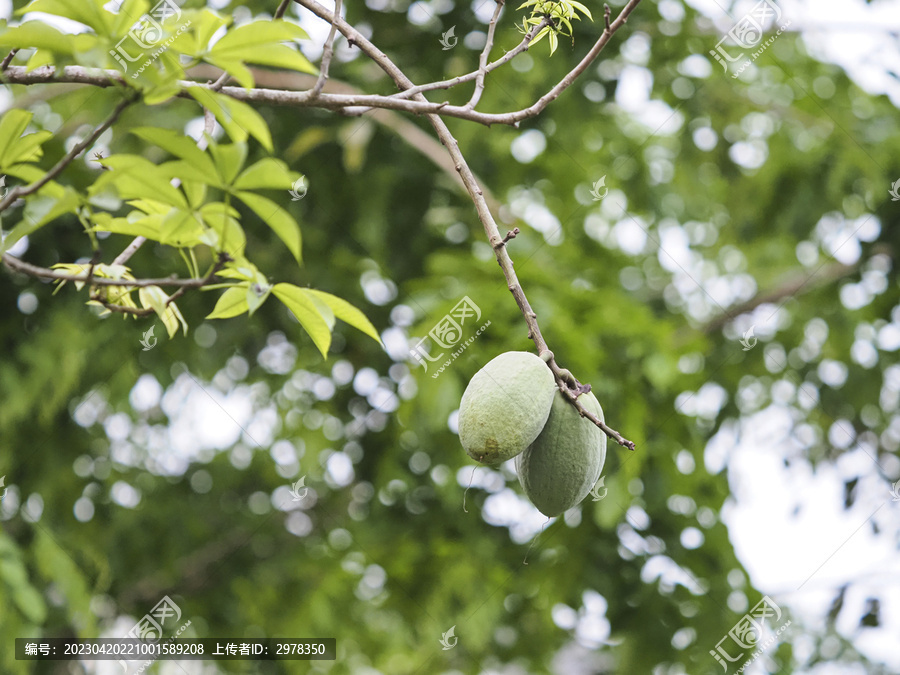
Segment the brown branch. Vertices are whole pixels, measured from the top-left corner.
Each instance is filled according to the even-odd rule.
[[[182,279],[173,275],[169,277],[152,279],[115,279],[92,276],[89,272],[82,274],[73,274],[63,271],[40,267],[26,262],[8,253],[2,253],[2,261],[10,269],[37,278],[61,281],[82,282],[97,286],[133,287],[134,288],[152,286],[175,286],[189,288],[197,288],[209,283],[207,278],[198,278]]]
[[[479,57],[479,69],[477,72],[475,89],[466,107],[473,110],[480,100],[484,90],[485,77],[487,73],[487,60],[493,45],[494,36],[497,22],[504,5],[504,0],[496,0],[496,5],[495,10],[490,21],[486,39],[486,43]]]
[[[421,127],[395,112],[381,109],[371,109],[365,116],[396,134],[399,139],[408,144],[410,148],[420,153],[451,178],[462,191],[466,193],[466,188],[453,163],[442,146],[433,135],[426,132]],[[317,76],[297,72],[275,71],[249,67],[256,83],[266,87],[278,89],[303,90],[313,87]],[[325,92],[353,94],[360,93],[356,88],[342,81],[330,77],[325,87]],[[214,66],[202,64],[189,70],[188,74],[203,79],[215,78],[221,70]],[[485,197],[492,211],[498,210],[501,205],[488,188],[483,188]]]
[[[512,239],[514,239],[520,232],[519,228],[517,226],[512,230],[507,232],[507,234],[503,237],[502,241],[494,246],[502,246]]]
[[[274,19],[281,19],[283,18],[287,8],[290,4],[292,0],[281,0],[281,1],[274,15]]]
[[[18,48],[11,50],[4,59],[0,63],[0,71],[5,71],[19,50]]]
[[[137,236],[113,261],[112,265],[124,265],[143,244],[146,240],[146,238],[142,236]]]
[[[418,93],[441,89],[449,89],[459,84],[475,80],[483,70],[479,69],[457,77],[442,81],[419,85],[391,95],[390,97],[402,99],[408,98]],[[541,23],[535,26],[526,34],[518,45],[498,59],[484,67],[483,72],[487,74],[498,68],[511,60],[520,53],[527,50],[538,31],[551,24],[548,18],[544,18]]]
[[[189,287],[201,287],[210,284],[216,275],[231,258],[226,254],[220,252],[217,260],[204,279],[202,279],[202,283],[196,286],[183,285],[167,298],[165,305],[167,307],[177,299],[184,295]],[[89,294],[92,301],[98,302],[111,312],[127,314],[135,316],[147,316],[152,314],[156,311],[152,307],[138,308],[134,308],[110,303],[99,295],[99,288]]]
[[[508,287],[521,311],[529,328],[529,336],[534,342],[540,356],[549,351],[538,324],[536,315],[530,305],[513,268],[513,263],[480,188],[455,139],[440,114],[432,113],[427,118],[454,161],[456,168],[465,184],[495,255],[507,282]],[[294,0],[321,18],[333,22],[346,38],[377,63],[393,80],[399,89],[408,89],[415,86],[390,59],[358,31],[313,0]],[[567,392],[567,397],[582,416],[588,418],[611,438],[621,445],[633,450],[635,444],[623,437],[585,409],[577,400],[577,394],[569,391],[569,381],[575,378],[556,364],[551,351],[547,360],[561,391]],[[630,0],[614,23],[617,27],[622,25],[627,17],[640,0]],[[414,96],[420,102],[425,97],[420,93]],[[610,36],[612,32],[604,30],[604,36]],[[585,390],[575,382],[580,392]],[[592,51],[600,52],[596,45]]]
[[[53,167],[41,178],[26,186],[17,186],[11,189],[6,196],[0,202],[0,214],[18,198],[32,194],[59,175],[79,154],[96,141],[103,132],[116,122],[123,111],[136,100],[135,96],[131,95],[120,102],[104,122],[95,128],[93,132],[75,146]]]
[[[338,31],[333,21],[324,46],[320,67],[320,72],[316,83],[310,93],[312,99],[317,98],[321,93],[325,85],[328,75],[329,68],[334,54],[334,43],[337,32]],[[334,16],[339,18],[342,4],[342,0],[335,0]]]
[[[554,100],[588,67],[608,40],[606,31],[582,62],[552,89],[533,105],[521,110],[503,113],[483,113],[464,106],[453,106],[446,102],[431,102],[423,97],[415,96],[412,101],[402,98],[403,93],[387,96],[360,94],[356,95],[320,94],[313,97],[313,90],[295,92],[261,88],[246,90],[241,87],[226,86],[221,88],[221,93],[239,101],[298,108],[313,107],[336,111],[352,108],[358,114],[370,108],[376,108],[400,111],[416,115],[439,113],[443,116],[459,118],[486,125],[501,124],[516,126],[522,121],[536,116]],[[107,88],[123,81],[118,71],[98,71],[76,66],[67,66],[60,70],[47,65],[27,73],[22,65],[9,68],[1,79],[7,83],[26,85],[57,82],[80,83]],[[193,87],[211,88],[209,84],[182,80],[177,83],[182,89],[176,96],[187,99],[192,98],[186,88]],[[614,29],[624,23],[621,16],[613,23]],[[623,14],[640,1],[631,0]],[[376,47],[376,53],[386,58]],[[461,76],[461,81],[466,81],[466,76]]]
[[[287,92],[276,90],[257,89],[245,90],[239,87],[222,87],[222,93],[238,100],[297,107],[318,107],[334,110],[346,108],[382,108],[403,111],[413,114],[439,113],[443,116],[455,117],[487,125],[502,124],[517,126],[522,121],[537,115],[575,81],[580,74],[590,66],[617,30],[621,28],[640,0],[630,0],[618,16],[603,33],[582,61],[533,105],[521,110],[504,113],[482,113],[465,106],[451,106],[446,103],[433,103],[419,95],[412,95],[413,100],[406,100],[399,95],[389,96],[368,95],[348,96],[315,93],[315,89],[304,92]],[[24,67],[9,68],[3,79],[16,84],[31,84],[43,82],[75,81],[98,86],[109,86],[117,82],[125,82],[118,71],[102,71],[98,74],[76,66],[67,66],[59,74],[54,67],[46,66],[27,73]],[[361,46],[360,38],[366,41],[365,53],[390,76],[401,90],[412,90],[417,88],[385,54],[340,17],[336,16],[313,0],[293,0],[328,21],[353,44]],[[177,96],[188,98],[189,94],[184,89],[189,86],[205,86],[198,83],[179,81],[182,90]],[[471,79],[477,79],[480,68]],[[437,88],[445,83],[434,83]]]

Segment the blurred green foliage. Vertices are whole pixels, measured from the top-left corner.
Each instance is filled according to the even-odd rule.
[[[450,177],[387,125],[316,110],[256,107],[271,130],[273,153],[249,140],[248,166],[273,155],[310,179],[302,201],[277,201],[301,225],[303,266],[244,205],[232,203],[242,216],[247,253],[272,280],[325,290],[360,306],[385,339],[385,348],[337,323],[328,361],[289,313],[276,302],[247,317],[201,321],[215,307],[215,295],[189,292],[178,303],[192,327],[144,352],[138,340],[151,323],[96,318],[68,286],[54,297],[51,285],[6,272],[0,276],[0,473],[11,490],[0,507],[0,671],[16,673],[74,671],[61,663],[35,666],[13,660],[12,638],[29,636],[96,636],[130,626],[166,594],[192,622],[189,635],[214,637],[337,637],[335,662],[217,663],[220,673],[721,672],[708,650],[735,624],[741,613],[729,609],[733,570],[743,571],[718,513],[730,495],[727,473],[704,462],[705,443],[723,427],[772,403],[772,387],[781,380],[815,390],[817,403],[789,402],[797,426],[808,423],[820,432],[804,447],[800,461],[833,462],[842,452],[827,439],[834,419],[846,419],[860,437],[875,435],[878,454],[896,454],[895,407],[877,404],[896,351],[877,350],[874,365],[850,357],[859,342],[897,317],[898,279],[893,265],[900,227],[887,193],[892,176],[900,176],[898,110],[855,86],[839,68],[813,59],[796,33],[784,33],[740,80],[724,74],[707,55],[720,31],[685,6],[679,20],[644,1],[590,70],[540,116],[517,129],[447,120],[471,166],[501,204],[502,226],[523,231],[508,246],[517,272],[558,362],[592,385],[610,425],[638,444],[635,453],[610,445],[604,473],[608,496],[553,522],[531,546],[491,517],[485,501],[522,495],[509,469],[479,475],[462,509],[472,466],[451,429],[466,381],[495,354],[533,347],[469,201]],[[464,37],[451,52],[440,48],[439,33],[454,24],[458,36],[485,29],[466,3],[415,27],[405,17],[406,3],[362,3],[347,8],[353,25],[367,25],[375,41],[416,83],[452,77],[477,67]],[[517,110],[533,103],[569,70],[602,29],[596,22],[574,22],[575,47],[564,40],[551,60],[539,49],[488,76],[481,110]],[[119,93],[69,85],[10,86],[14,104],[54,131],[40,166],[48,167],[65,152],[67,139],[111,108]],[[492,325],[438,378],[409,361],[403,339],[424,336],[464,295]],[[195,100],[175,99],[152,107],[134,106],[125,112],[105,145],[114,153],[157,154],[128,131],[151,126],[181,132],[202,114]],[[92,254],[76,218],[64,217],[31,236],[26,258],[45,267]],[[218,406],[234,395],[250,410],[226,406],[238,429],[222,429],[229,442],[182,449],[166,426],[183,413],[203,410],[231,426]],[[801,281],[799,292],[780,295],[758,321],[761,348],[742,351],[740,330],[720,315],[752,296]],[[366,91],[391,93],[393,83],[341,42],[331,76]],[[646,74],[665,125],[655,129],[615,102],[624,78]],[[824,629],[794,624],[791,636],[807,635],[813,648],[806,660],[865,661],[843,637],[827,658],[820,645],[836,635],[833,614]],[[147,244],[129,262],[136,275],[161,276],[184,270],[171,248]],[[58,180],[84,191],[101,175],[98,165],[78,160]],[[847,364],[847,383],[839,390],[824,385],[818,373],[822,358]],[[875,277],[866,303],[849,310],[839,299],[842,287]],[[520,41],[513,14],[506,8],[496,38],[495,56]],[[146,410],[134,405],[135,383],[156,381],[167,392]],[[726,393],[720,404],[700,415],[688,402],[716,384]],[[857,260],[841,268],[830,259],[838,236],[859,247]],[[232,3],[219,11],[247,17],[273,12],[275,3]],[[768,653],[779,672],[792,672],[791,639]],[[131,240],[121,234],[100,241],[104,260],[110,261]],[[828,335],[818,350],[802,348],[812,328],[825,321]],[[510,156],[514,142],[545,149],[526,163]],[[298,506],[287,488],[303,475],[311,493]],[[700,527],[705,542],[695,549],[681,542],[685,528]],[[603,176],[610,192],[601,203],[589,195],[592,184]],[[675,260],[666,242],[687,241],[691,257]],[[589,625],[609,623],[609,636],[593,643]],[[442,92],[434,100],[467,101],[469,90]],[[459,644],[442,650],[440,638],[453,625]],[[738,586],[753,606],[761,596],[747,581]],[[187,433],[203,419],[183,420],[171,433]],[[675,458],[689,454],[695,469],[680,472]],[[675,512],[672,496],[690,497],[685,512]],[[762,155],[754,169],[734,159]],[[208,392],[207,408],[187,392]]]

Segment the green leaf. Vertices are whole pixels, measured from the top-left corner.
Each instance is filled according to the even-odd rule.
[[[252,73],[248,67],[238,59],[227,59],[223,57],[215,57],[206,55],[204,60],[226,72],[241,86],[248,90],[254,87],[255,81]]]
[[[5,113],[0,120],[0,167],[4,167],[9,164],[15,163],[6,159],[11,149],[21,136],[32,119],[33,113],[18,109],[13,109]]]
[[[3,157],[3,164],[11,164],[23,162],[37,162],[42,158],[43,152],[41,145],[47,140],[53,136],[53,132],[47,131],[39,131],[34,133],[23,136],[17,140],[9,151],[7,155]]]
[[[299,52],[285,45],[269,43],[248,47],[219,52],[214,48],[210,55],[204,58],[211,63],[251,63],[312,74],[317,74],[317,69]]]
[[[191,181],[205,185],[216,187],[224,190],[227,186],[223,183],[219,172],[214,168],[212,172],[208,172],[202,171],[195,166],[183,160],[173,160],[157,164],[159,168],[171,182],[172,179],[178,179],[183,183]]]
[[[137,17],[143,16],[150,7],[148,0],[125,0],[119,6],[113,20],[111,31],[112,35],[116,38],[120,38],[127,34],[137,21]]]
[[[123,200],[149,198],[181,208],[187,208],[187,203],[182,193],[171,185],[165,172],[145,158],[135,155],[114,155],[98,161],[102,165],[113,169],[102,173],[88,191],[89,196],[96,194],[108,186],[113,186]]]
[[[103,3],[98,0],[34,0],[30,4],[16,11],[16,16],[30,12],[42,12],[55,15],[74,20],[92,28],[100,35],[110,35],[115,16],[103,9]]]
[[[256,21],[234,28],[223,36],[212,48],[204,58],[209,62],[232,74],[242,86],[249,89],[253,86],[252,74],[241,64],[248,62],[314,74],[318,71],[299,51],[278,43],[284,41],[309,38],[301,26],[281,20],[277,21]]]
[[[73,55],[73,36],[62,32],[43,21],[28,21],[18,26],[13,27],[0,34],[0,47],[25,49],[30,48],[36,48],[60,54]]]
[[[301,234],[299,226],[290,214],[271,200],[251,192],[239,191],[235,194],[269,226],[285,244],[300,264],[301,260]]]
[[[272,291],[288,308],[311,338],[325,359],[331,342],[331,331],[316,305],[301,288],[285,283],[279,283],[274,286]]]
[[[568,4],[569,4],[577,9],[587,16],[592,22],[593,20],[591,13],[587,7],[581,3],[574,0],[567,0]]]
[[[246,140],[249,132],[270,153],[273,149],[271,135],[267,124],[260,114],[248,104],[200,87],[192,86],[187,88],[188,93],[203,106],[211,111],[233,141],[242,142]]]
[[[222,144],[210,143],[209,148],[218,170],[224,181],[228,186],[232,183],[245,164],[248,150],[246,143],[240,142],[236,142],[231,144]]]
[[[311,289],[303,289],[305,293],[322,301],[333,311],[336,317],[361,331],[374,339],[378,343],[383,345],[379,333],[364,314],[364,313],[345,300],[323,291]]]
[[[298,25],[284,20],[259,20],[234,28],[226,33],[213,47],[210,51],[211,54],[225,55],[234,52],[240,52],[275,43],[310,38],[305,30]]]
[[[205,175],[209,178],[217,175],[214,164],[210,157],[198,147],[193,139],[182,134],[169,129],[146,127],[140,127],[130,131],[137,136],[164,149],[171,154],[182,159]]]
[[[247,286],[245,295],[248,308],[251,316],[265,301],[269,296],[273,286],[269,284],[252,283]]]
[[[168,302],[169,296],[158,286],[139,287],[139,298],[144,308],[151,308],[155,311],[166,328],[170,339],[174,337],[180,324],[183,329],[185,335],[187,335],[187,324],[175,303]]]
[[[245,234],[237,218],[238,212],[232,208],[227,209],[223,203],[212,203],[203,206],[200,210],[204,222],[217,234],[217,242],[214,248],[219,251],[223,251],[236,259],[243,256],[246,243]]]
[[[0,244],[0,252],[5,252],[23,237],[30,235],[40,228],[64,214],[74,212],[80,204],[80,196],[73,188],[66,187],[62,195],[56,199],[43,195],[38,199],[33,199],[27,203],[25,216],[6,236]]]
[[[182,183],[181,187],[186,196],[191,207],[197,209],[201,207],[206,199],[207,191],[207,183],[197,180],[192,180],[184,179]]]
[[[132,212],[127,218],[113,218],[103,212],[94,216],[95,227],[92,229],[96,232],[107,232],[132,236],[141,236],[154,241],[159,241],[161,237],[162,215],[156,214],[140,217],[140,212]]]
[[[221,319],[230,318],[248,312],[249,308],[247,301],[247,289],[250,284],[240,284],[226,290],[218,300],[213,312],[206,316],[207,319]]]
[[[172,209],[163,217],[159,241],[164,244],[179,247],[192,247],[201,243],[206,243],[204,228],[193,213],[176,209]]]
[[[196,42],[194,56],[198,56],[202,53],[206,52],[210,41],[212,37],[220,28],[229,22],[210,10],[205,8],[200,14],[199,18],[192,23],[192,27]]]
[[[226,112],[232,123],[245,130],[253,137],[269,152],[273,152],[273,147],[271,135],[268,125],[260,113],[247,103],[225,96],[222,100]]]
[[[46,66],[55,66],[55,61],[54,54],[48,50],[39,49],[35,50],[26,63],[26,72],[31,72],[38,68]]]
[[[271,158],[264,158],[244,170],[234,183],[234,187],[238,189],[290,189],[299,174],[293,174],[282,160]]]

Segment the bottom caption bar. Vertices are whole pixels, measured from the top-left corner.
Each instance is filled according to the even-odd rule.
[[[336,638],[312,639],[282,638],[248,639],[208,638],[172,638],[154,642],[137,638],[97,639],[54,638],[37,639],[15,638],[15,656],[17,660],[37,660],[41,661],[85,659],[99,660],[140,661],[151,659],[204,660],[336,660]]]

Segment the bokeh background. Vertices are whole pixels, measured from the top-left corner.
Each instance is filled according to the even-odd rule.
[[[899,1],[778,2],[788,28],[737,78],[708,54],[755,2],[644,0],[592,67],[538,118],[514,128],[448,120],[505,229],[522,229],[508,249],[556,360],[594,388],[610,425],[638,444],[634,454],[610,444],[604,475],[605,494],[548,523],[523,497],[512,466],[474,469],[454,433],[459,399],[469,378],[497,353],[533,348],[477,219],[424,120],[391,113],[348,118],[317,110],[261,107],[279,156],[310,181],[303,200],[279,199],[302,223],[303,266],[247,211],[248,255],[274,279],[341,295],[363,309],[382,334],[385,348],[342,324],[326,361],[281,304],[270,302],[251,317],[205,322],[216,294],[192,293],[179,302],[192,330],[144,352],[139,340],[152,322],[96,317],[77,292],[4,272],[0,277],[0,469],[7,491],[0,505],[0,670],[5,673],[114,673],[115,662],[27,664],[12,658],[15,636],[121,637],[165,595],[192,621],[184,637],[337,637],[335,662],[153,664],[158,673],[566,673],[725,673],[709,651],[766,594],[792,623],[744,673],[900,673],[900,491],[891,485],[900,478],[900,297],[896,267],[900,202],[888,192],[900,177]],[[494,2],[371,0],[346,7],[346,15],[418,83],[451,77],[474,69]],[[500,112],[529,106],[578,61],[602,29],[602,7],[592,3],[595,22],[582,22],[551,58],[545,41],[490,76],[481,109]],[[114,94],[71,85],[0,87],[0,112],[16,107],[33,111],[35,127],[56,133],[45,147],[48,167],[111,107]],[[84,188],[100,174],[92,152],[150,152],[128,129],[152,125],[199,135],[203,117],[191,100],[129,110],[60,180]],[[479,306],[481,320],[463,327],[464,340],[491,323],[439,377],[410,358],[409,351],[465,296]],[[45,266],[91,255],[77,221],[64,219],[17,246],[16,255]],[[340,39],[332,78],[366,92],[391,93],[394,86],[380,70]],[[148,244],[130,261],[136,275],[151,277],[182,271],[176,253]],[[241,22],[274,13],[276,2],[210,0],[209,6]],[[294,5],[286,14],[310,31],[303,52],[317,61],[328,26]],[[494,57],[520,40],[514,3],[503,10]],[[113,235],[102,243],[110,260],[129,240]],[[445,50],[439,40],[452,26],[459,43]],[[290,488],[302,477],[308,493],[293,502]],[[469,89],[431,97],[464,103]],[[27,4],[0,0],[0,18]],[[445,650],[440,640],[452,626],[457,643]],[[250,160],[266,156],[252,143]]]

